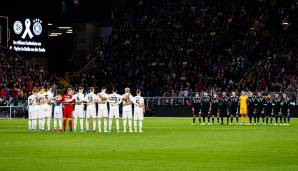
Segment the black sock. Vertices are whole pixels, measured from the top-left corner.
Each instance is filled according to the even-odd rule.
[[[252,122],[252,116],[249,116],[249,121],[251,125]]]
[[[221,118],[221,124],[223,124],[223,122],[224,118],[222,116]]]
[[[236,122],[238,123],[239,119],[238,115],[236,118]]]
[[[254,123],[258,122],[256,121],[256,117],[254,117]]]
[[[220,118],[218,116],[217,118],[217,122],[219,125],[220,121]]]
[[[205,116],[203,116],[203,121],[205,124]]]
[[[286,123],[286,117],[284,117],[284,123]]]
[[[199,123],[201,123],[201,118],[199,118]]]
[[[229,117],[227,117],[227,126],[229,123]]]
[[[268,120],[270,119],[266,118],[266,124],[268,124]]]
[[[212,116],[212,122],[214,125],[214,118]]]
[[[278,117],[276,115],[275,119],[277,125],[278,122]]]
[[[290,117],[287,118],[288,122],[287,122],[289,125],[290,121]]]
[[[208,115],[208,124],[210,121],[210,117]]]
[[[280,117],[280,124],[282,124],[283,120],[282,121],[282,117]]]
[[[193,123],[195,123],[195,118],[193,118]]]
[[[231,117],[231,123],[233,123],[233,117]]]

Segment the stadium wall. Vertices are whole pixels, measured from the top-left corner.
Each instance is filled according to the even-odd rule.
[[[147,112],[147,116],[151,116],[166,117],[191,117],[192,115],[191,106],[181,106],[163,105],[156,105],[152,107],[152,111],[148,113]],[[291,106],[290,110],[292,118],[293,117],[298,117],[298,107],[297,105],[295,106]]]

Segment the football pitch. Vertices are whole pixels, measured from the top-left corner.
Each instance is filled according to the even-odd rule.
[[[247,170],[252,171],[266,170],[275,171],[298,170],[298,119],[292,119],[291,126],[207,126],[191,125],[191,118],[159,118],[153,117],[144,119],[144,133],[100,133],[88,132],[90,133],[30,132],[27,131],[27,120],[22,119],[4,120],[0,120],[0,171],[7,171],[17,170],[44,171],[51,170],[55,171],[98,170],[103,171],[107,170],[112,171],[151,171],[155,170],[180,171],[187,171],[208,170],[212,171],[221,170]]]

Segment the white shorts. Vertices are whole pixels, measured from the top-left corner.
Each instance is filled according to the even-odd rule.
[[[37,107],[34,105],[29,105],[28,110],[28,119],[34,119],[38,118],[37,111],[36,112]]]
[[[62,106],[55,106],[54,111],[54,118],[57,119],[62,119],[63,117],[63,115]]]
[[[132,110],[123,110],[122,114],[123,112],[122,117],[124,119],[132,119]]]
[[[143,120],[144,118],[144,114],[143,110],[134,110],[134,120]]]
[[[75,109],[73,113],[73,118],[84,118],[85,117],[84,112],[84,106],[82,105],[75,105]]]
[[[50,117],[48,118],[52,117],[52,106],[47,104],[43,104],[42,106],[44,115],[44,117]]]
[[[108,117],[108,109],[106,104],[104,105],[106,106],[104,106],[100,104],[99,103],[98,112],[98,116],[97,114],[98,118],[101,118],[106,117],[104,118]]]
[[[110,108],[109,114],[109,118],[111,119],[115,117],[117,120],[119,117],[119,108],[118,107],[116,108]]]
[[[88,106],[87,104],[86,114],[86,118],[96,118],[96,109],[95,105],[90,105]]]
[[[35,110],[37,114],[36,113],[37,118],[42,119],[46,116],[45,115],[43,109],[43,105],[37,105]]]

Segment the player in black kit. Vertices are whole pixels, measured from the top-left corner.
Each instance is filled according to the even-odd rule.
[[[212,98],[211,99],[211,110],[212,120],[212,124],[214,124],[214,120],[216,120],[213,118],[217,117],[217,122],[219,125],[219,99],[217,93],[214,93]],[[210,116],[209,114],[208,120],[208,124],[209,124]]]
[[[201,108],[201,98],[199,92],[196,92],[195,97],[194,96],[192,100],[193,108],[192,106],[193,118],[193,124],[195,124],[196,117],[200,118],[199,119],[199,123],[201,124],[201,110],[200,112]]]
[[[203,95],[201,106],[202,104],[201,109],[201,114],[203,118],[203,124],[205,124],[205,116],[208,116],[209,112],[210,114],[211,107],[211,103],[209,95],[208,97],[208,92],[204,92],[204,97]]]
[[[255,102],[256,110],[257,124],[260,125],[260,117],[262,117],[263,124],[264,122],[264,99],[262,95],[261,96],[261,92],[257,92],[256,103]]]
[[[256,99],[255,94],[254,96],[252,92],[249,93],[248,102],[248,111],[249,121],[250,123],[248,124],[252,125],[252,118],[254,118],[254,124],[256,124],[255,108],[255,101]]]
[[[266,119],[266,125],[270,124],[268,122],[270,117],[270,123],[272,126],[273,122],[273,106],[272,108],[273,101],[272,96],[269,94],[268,94],[264,101],[264,108]]]
[[[235,91],[233,91],[232,94],[229,99],[229,114],[227,118],[228,121],[227,122],[229,125],[229,116],[231,120],[230,119],[230,124],[233,125],[233,117],[236,116],[237,124],[239,120],[239,117],[237,117],[238,113],[239,103],[239,97],[237,96],[236,95]]]
[[[275,94],[273,100],[273,105],[272,103],[273,109],[273,114],[275,117],[275,124],[273,125],[278,125],[278,118],[279,118],[281,114],[280,109],[280,103],[281,101],[278,94]],[[280,121],[281,125],[282,123],[282,118]]]
[[[228,106],[229,99],[226,95],[226,92],[224,92],[223,91],[222,96],[220,99],[220,111],[221,123],[223,126],[223,118],[229,115],[227,115],[228,113],[228,108],[229,104]],[[228,125],[228,120],[227,123]]]
[[[284,124],[282,125],[289,125],[290,121],[290,112],[289,108],[290,104],[288,99],[285,93],[284,95],[283,93],[282,97],[280,105],[281,105],[281,119],[280,117],[281,121],[283,117],[284,119]]]

